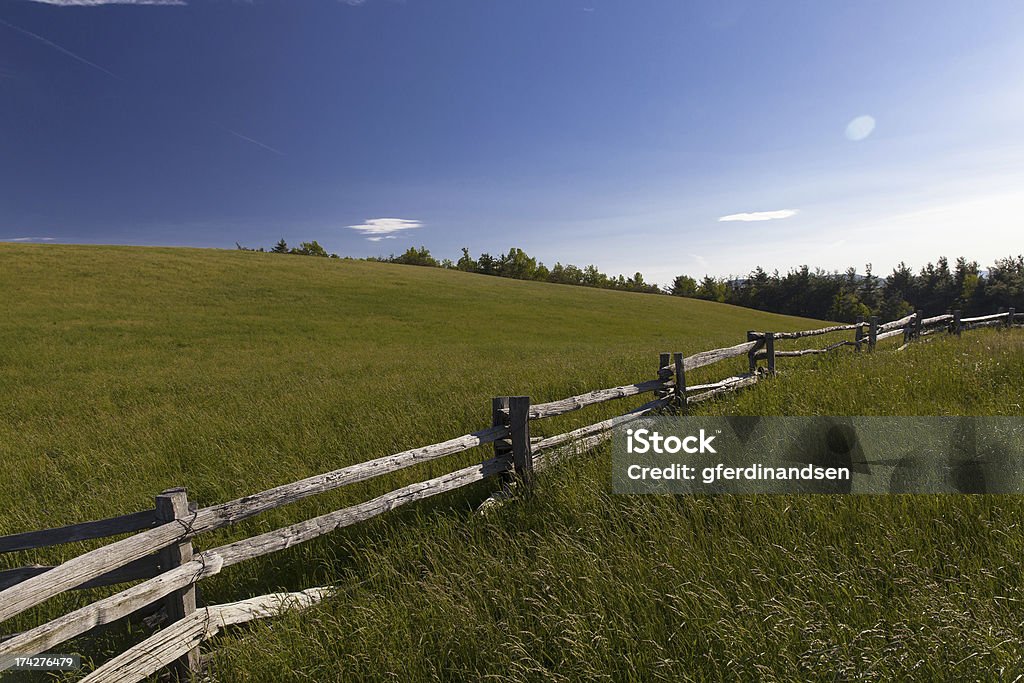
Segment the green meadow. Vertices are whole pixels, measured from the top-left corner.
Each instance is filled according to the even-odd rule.
[[[311,610],[230,630],[207,647],[217,681],[367,680],[794,680],[1012,680],[1023,671],[1021,503],[1009,496],[802,497],[635,497],[611,495],[606,448],[542,472],[533,492],[481,515],[472,511],[497,485],[491,481],[402,509],[299,547],[233,568],[200,584],[205,603],[230,601],[268,592],[335,584],[340,594]],[[695,352],[744,341],[745,330],[803,330],[821,323],[695,300],[507,280],[436,269],[270,254],[188,249],[0,245],[0,535],[149,508],[162,488],[184,485],[201,506],[487,426],[492,395],[525,394],[538,402],[653,377],[659,351]],[[884,341],[877,353],[779,359],[780,376],[699,409],[708,414],[1023,414],[1024,340],[1020,332],[976,331],[957,339],[938,334],[900,352]],[[337,508],[490,456],[479,449],[305,501],[196,540],[203,549]],[[147,632],[131,622],[73,644],[100,662]],[[6,625],[17,631],[113,591],[106,589],[65,593]],[[535,435],[553,434],[624,411],[644,399],[639,397],[536,423]],[[66,559],[96,544],[73,544],[39,552],[2,555],[0,568]],[[720,378],[744,367],[745,359],[695,372],[691,382]]]

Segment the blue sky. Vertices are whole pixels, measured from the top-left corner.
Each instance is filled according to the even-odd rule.
[[[794,2],[595,0],[303,0],[203,1],[158,6],[130,3],[0,0],[0,240],[232,247],[318,239],[328,250],[351,256],[383,255],[423,244],[439,257],[457,258],[461,246],[496,253],[517,245],[545,262],[593,263],[606,272],[640,272],[663,285],[678,273],[725,275],[808,264],[832,269],[873,262],[878,273],[903,260],[918,266],[943,254],[983,261],[1021,251],[1024,183],[1024,2]]]

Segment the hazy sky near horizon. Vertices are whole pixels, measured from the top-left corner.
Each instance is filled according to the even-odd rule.
[[[461,247],[496,253],[517,245],[547,263],[594,264],[609,274],[642,272],[648,280],[666,284],[678,273],[725,275],[808,264],[836,270],[871,262],[881,275],[902,259],[916,267],[940,256],[965,256],[983,262],[1023,251],[1024,190],[1024,2],[813,2],[590,0],[289,0],[142,2],[0,0],[0,240],[226,247],[315,240],[343,256],[385,255],[423,244],[439,257],[457,258]]]

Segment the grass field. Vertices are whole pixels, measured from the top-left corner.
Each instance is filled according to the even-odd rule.
[[[375,523],[371,538],[339,548],[345,566],[342,595],[315,610],[228,636],[215,662],[223,680],[665,680],[1015,680],[1024,672],[1020,606],[1024,601],[1022,501],[1013,496],[693,497],[635,497],[610,494],[610,455],[604,450],[541,473],[535,494],[483,516],[437,510]],[[1021,414],[1024,338],[1020,333],[975,332],[960,339],[942,339],[895,353],[790,361],[778,379],[704,409],[710,414]]]
[[[610,494],[608,453],[602,451],[542,473],[535,494],[482,516],[469,512],[493,486],[489,483],[402,510],[261,561],[243,564],[202,584],[205,601],[222,602],[279,589],[338,583],[342,594],[311,611],[232,631],[216,642],[215,672],[221,680],[687,680],[1010,679],[1023,671],[1020,503],[1013,497],[625,497]],[[250,253],[103,247],[0,247],[0,381],[5,397],[0,423],[0,534],[147,508],[158,490],[183,483],[202,505],[478,428],[488,423],[490,396],[524,393],[539,401],[650,377],[659,351],[692,352],[743,341],[745,329],[803,329],[816,323],[690,300],[509,281],[430,269]],[[701,410],[734,414],[1021,414],[1024,343],[1020,334],[991,331],[929,341],[900,352],[780,360],[781,377]],[[302,503],[201,542],[201,548],[329,509],[480,458],[471,453]],[[52,599],[22,624],[88,601],[97,591]],[[544,425],[551,433],[625,409],[621,403]],[[3,557],[4,566],[59,560],[86,547]],[[101,650],[126,640],[123,628],[90,645]]]
[[[692,300],[514,281],[447,271],[375,263],[229,251],[42,245],[0,245],[0,480],[0,534],[94,519],[151,507],[153,495],[170,486],[188,486],[190,498],[207,505],[378,456],[451,438],[489,425],[491,396],[529,393],[537,402],[653,377],[659,351],[696,351],[739,342],[750,328],[798,329],[809,322]],[[303,587],[332,578],[323,547],[310,546],[237,567],[203,586],[210,601],[230,600],[281,587]],[[480,460],[480,449],[316,498],[251,520],[237,529],[202,539],[205,547],[302,519]],[[0,568],[62,561],[90,546],[76,543],[46,552],[0,556]],[[19,628],[95,598],[96,591],[59,596],[13,627]],[[544,423],[550,434],[601,414],[598,410]]]

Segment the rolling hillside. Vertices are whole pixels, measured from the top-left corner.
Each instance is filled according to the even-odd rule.
[[[203,506],[405,449],[436,442],[490,425],[490,397],[525,393],[540,401],[653,377],[659,351],[697,351],[740,341],[751,328],[798,329],[809,321],[692,300],[499,279],[450,271],[354,261],[232,251],[53,245],[0,245],[0,382],[5,400],[0,405],[0,535],[94,519],[152,507],[152,496],[171,486],[187,486],[190,498]],[[482,448],[326,494],[261,516],[208,540],[212,543],[234,539],[349,504],[480,459]],[[332,576],[325,543],[312,545],[232,571],[203,588],[208,596],[245,597],[264,587],[310,585]],[[63,545],[45,552],[0,555],[0,569],[36,562],[57,563],[96,543]],[[15,622],[21,626],[60,613],[98,593],[87,591],[57,597]],[[569,416],[544,425],[554,433],[581,418]]]
[[[609,494],[607,451],[541,473],[536,494],[482,517],[468,511],[493,489],[493,481],[425,502],[219,574],[200,586],[205,602],[223,602],[277,590],[337,583],[342,594],[307,612],[227,632],[213,663],[221,680],[718,680],[722,661],[737,675],[783,680],[795,677],[884,679],[892,673],[936,679],[1011,670],[1024,654],[1012,605],[1020,601],[1020,503],[1005,497],[628,497]],[[492,395],[523,393],[541,401],[651,377],[659,351],[694,352],[741,341],[747,329],[799,330],[815,323],[700,301],[497,279],[435,269],[230,251],[143,248],[0,245],[0,382],[5,397],[0,414],[0,535],[145,509],[162,488],[184,484],[200,506],[486,426]],[[1019,382],[1024,356],[1019,333],[980,331],[957,339],[935,338],[905,351],[780,361],[783,377],[699,410],[727,414],[1021,414]],[[203,538],[206,547],[339,507],[482,456],[472,451],[310,499]],[[65,593],[11,622],[16,629],[56,615],[114,589]],[[72,543],[46,552],[0,555],[0,568],[64,560],[88,546]],[[115,652],[147,630],[121,624],[81,647],[93,653]],[[619,402],[538,424],[552,434],[626,409]]]

